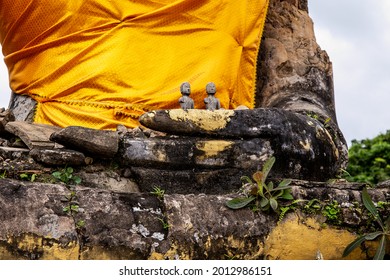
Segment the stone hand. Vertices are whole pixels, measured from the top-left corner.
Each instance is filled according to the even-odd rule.
[[[141,116],[140,123],[151,129],[167,133],[166,137],[153,137],[149,138],[125,137],[123,144],[122,156],[130,165],[134,165],[159,169],[161,174],[170,170],[178,172],[188,170],[195,172],[209,172],[217,174],[220,170],[230,171],[234,170],[241,174],[250,175],[252,171],[259,169],[270,156],[276,156],[276,163],[270,175],[278,177],[287,177],[301,179],[328,179],[334,177],[343,164],[344,156],[338,141],[338,136],[332,128],[331,122],[324,124],[317,120],[305,115],[279,109],[258,108],[253,110],[219,110],[215,111],[199,110],[183,110],[179,109],[151,111]]]

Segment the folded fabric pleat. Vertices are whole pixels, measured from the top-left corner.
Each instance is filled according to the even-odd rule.
[[[45,1],[22,0],[16,1],[0,0],[0,40],[9,72],[11,89],[17,94],[27,95],[37,101],[34,122],[62,126],[77,125],[101,129],[114,129],[119,123],[131,127],[138,125],[138,116],[149,110],[179,108],[180,84],[187,81],[191,84],[191,97],[195,102],[195,108],[205,108],[202,100],[206,97],[205,86],[210,81],[216,83],[217,95],[223,108],[234,108],[239,105],[253,107],[255,86],[257,56],[269,0],[145,0],[141,1],[97,0],[71,1],[67,0]]]

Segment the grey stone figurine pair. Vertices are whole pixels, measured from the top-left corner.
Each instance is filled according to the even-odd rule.
[[[219,99],[215,97],[216,92],[216,88],[215,83],[211,82],[206,85],[206,92],[208,96],[204,99],[204,102],[207,110],[211,110],[212,111],[217,110],[221,108]],[[193,99],[189,97],[191,90],[190,84],[187,82],[185,82],[181,84],[180,89],[182,96],[183,97],[179,98],[179,103],[182,109],[186,110],[189,109],[194,109],[194,103]]]

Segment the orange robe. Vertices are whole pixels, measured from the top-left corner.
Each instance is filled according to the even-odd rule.
[[[138,117],[148,110],[179,108],[180,84],[186,81],[190,82],[192,91],[191,96],[195,102],[195,108],[204,108],[203,99],[207,96],[205,87],[208,82],[215,82],[217,89],[217,95],[223,108],[234,108],[241,104],[253,108],[254,98],[257,56],[269,0],[138,0],[133,1],[113,0],[45,0],[41,1],[25,0],[0,0],[0,40],[6,64],[9,70],[11,88],[16,94],[27,95],[37,101],[34,122],[62,126],[77,125],[100,129],[114,129],[119,123],[131,127],[138,125]]]

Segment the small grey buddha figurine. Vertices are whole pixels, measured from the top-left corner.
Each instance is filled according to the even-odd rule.
[[[186,110],[189,109],[194,109],[194,101],[189,96],[191,92],[190,84],[187,82],[185,82],[181,84],[180,89],[182,95],[183,96],[179,98],[179,103],[182,109]]]
[[[221,108],[219,99],[214,96],[216,92],[216,87],[214,83],[212,82],[211,82],[206,85],[206,91],[208,95],[209,96],[204,99],[204,101],[207,110],[211,110],[212,111],[217,110]]]

